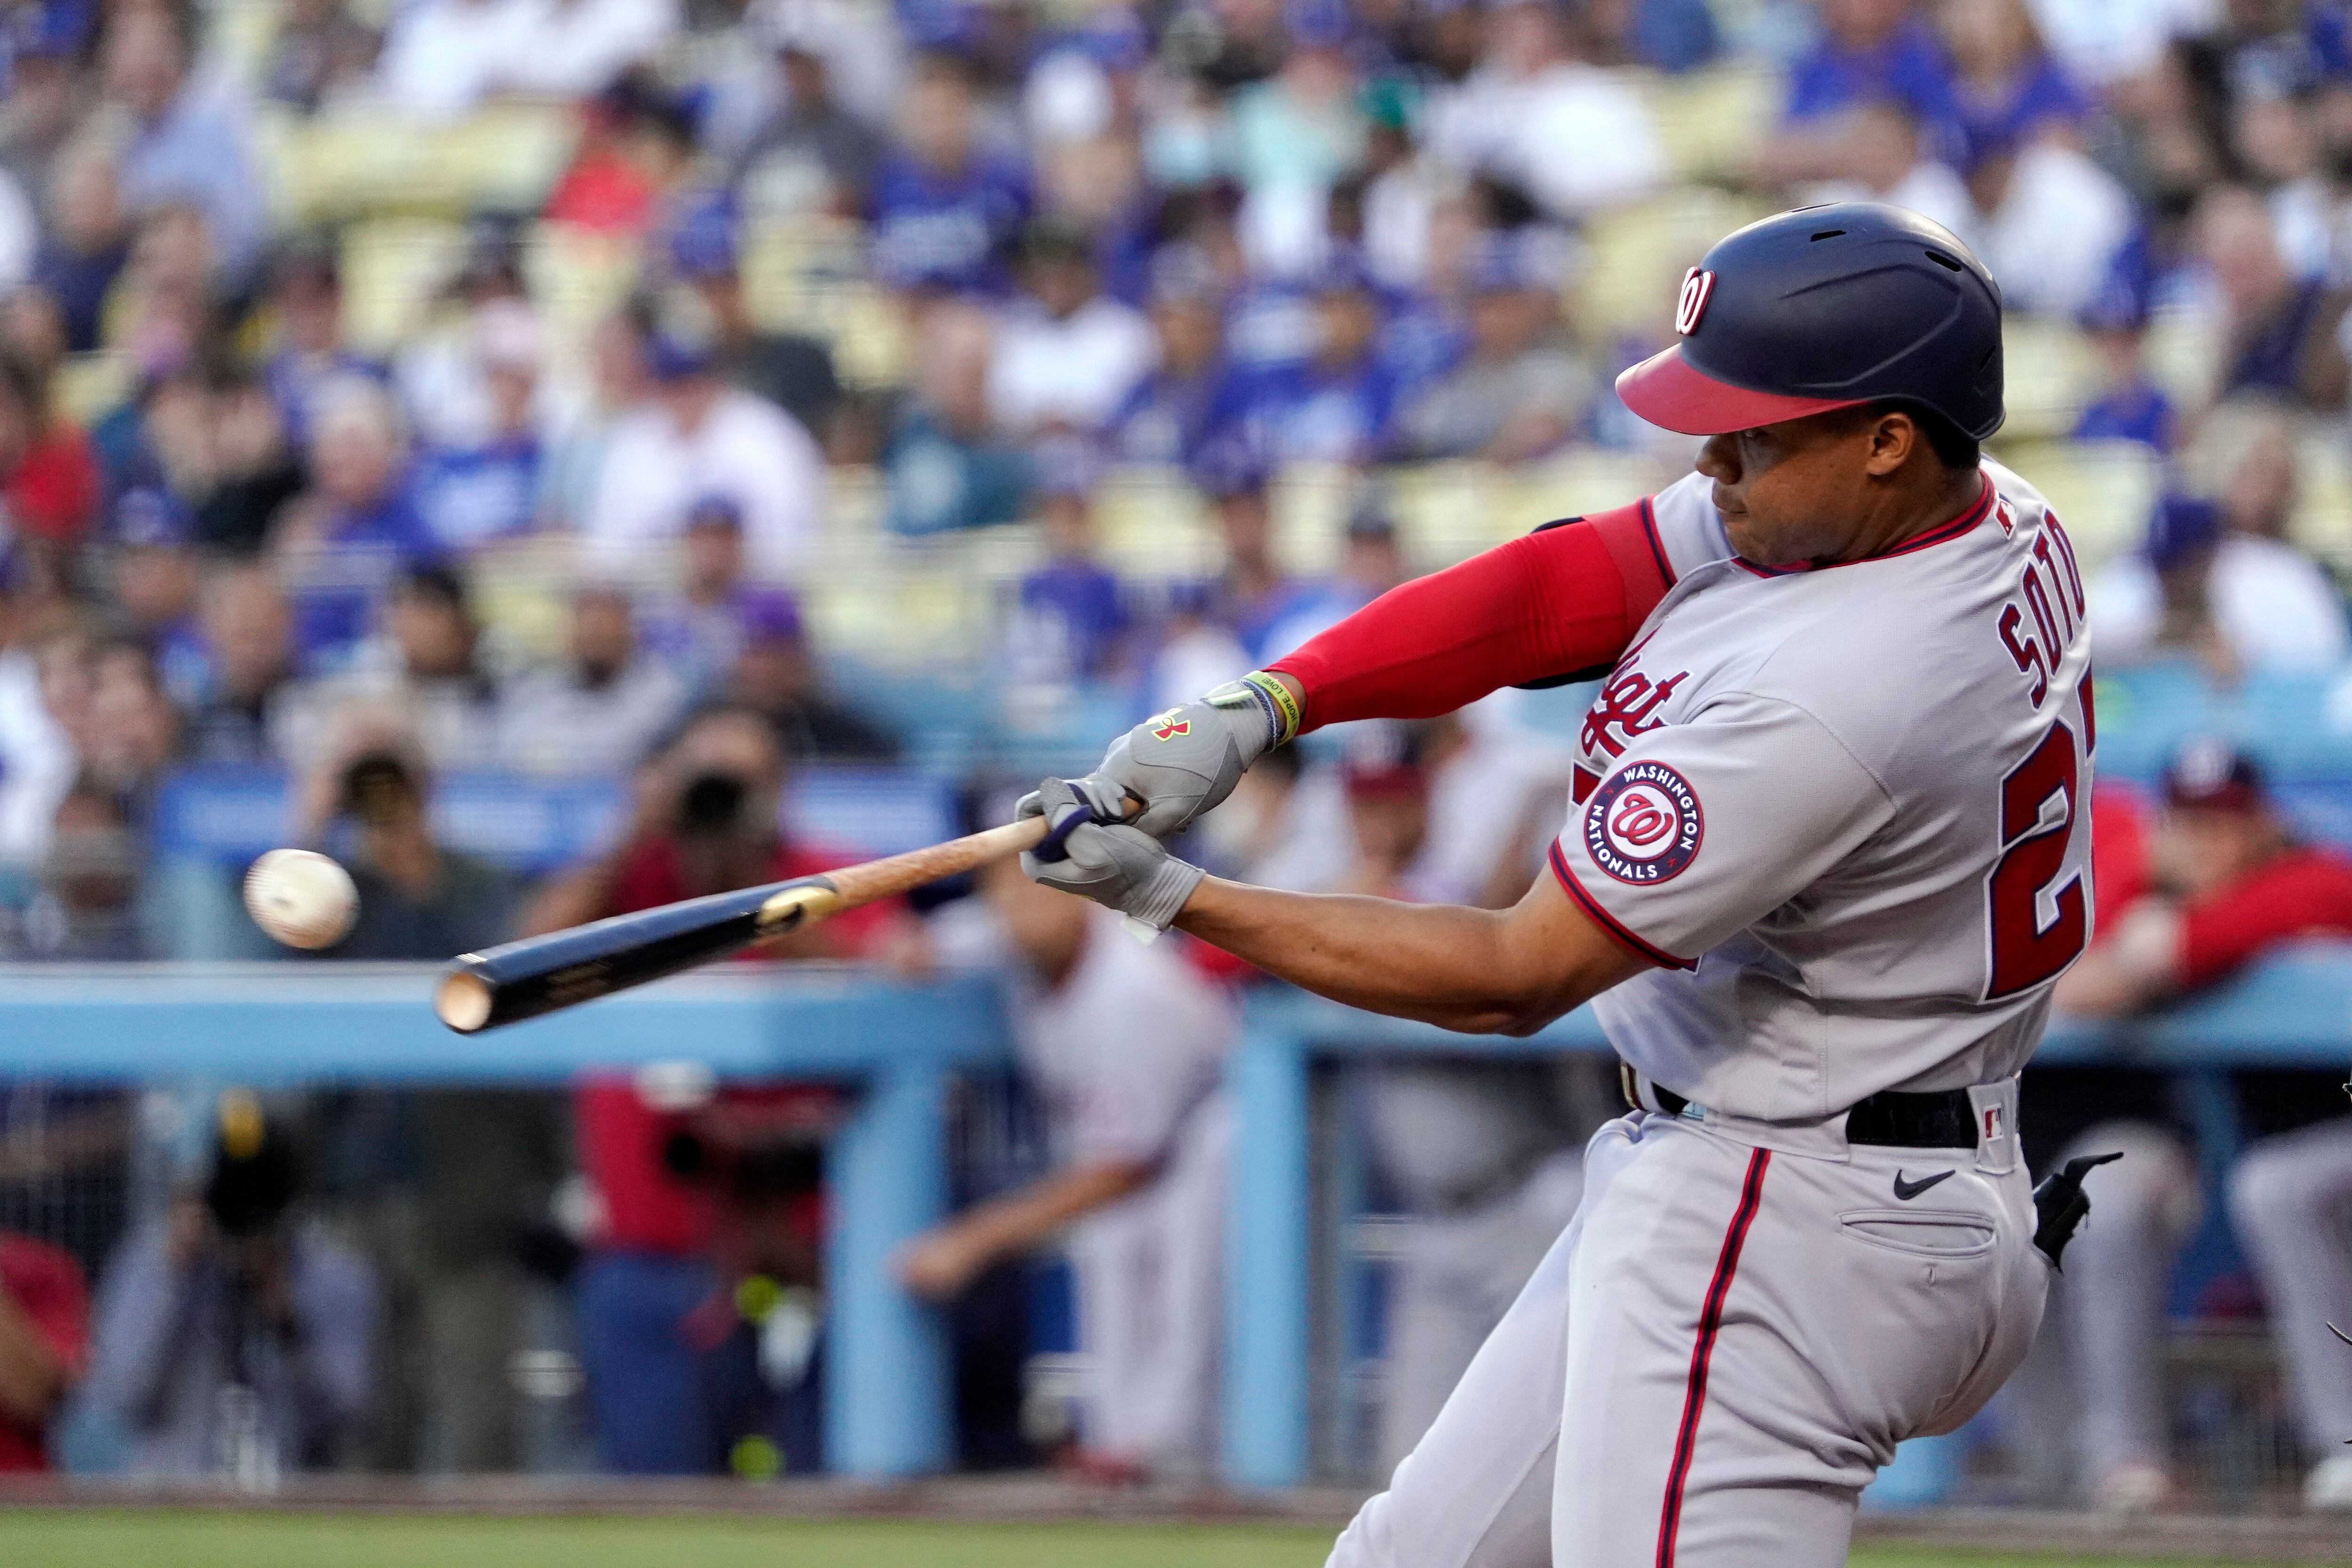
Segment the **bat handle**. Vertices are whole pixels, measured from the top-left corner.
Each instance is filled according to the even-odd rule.
[[[1117,817],[1106,817],[1083,792],[1076,799],[1063,808],[1032,852],[1040,862],[1055,863],[1067,859],[1067,839],[1080,826],[1092,823],[1126,821],[1141,812],[1144,804],[1129,794],[1121,800],[1122,810]]]

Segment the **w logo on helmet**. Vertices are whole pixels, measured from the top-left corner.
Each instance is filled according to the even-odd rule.
[[[1687,272],[1680,289],[1675,313],[1675,324],[1678,334],[1685,336],[1693,334],[1699,325],[1710,297],[1715,278],[1715,273],[1693,267]]]

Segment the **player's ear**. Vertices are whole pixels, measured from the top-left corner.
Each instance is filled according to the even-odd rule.
[[[1874,477],[1885,478],[1902,469],[1916,449],[1924,444],[1926,435],[1910,415],[1899,410],[1887,410],[1874,416],[1869,428],[1870,449],[1865,470]]]

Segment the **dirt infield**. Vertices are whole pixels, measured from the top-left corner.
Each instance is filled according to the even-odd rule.
[[[1289,1525],[1336,1531],[1351,1515],[1361,1493],[1324,1488],[1252,1495],[1211,1489],[1105,1488],[1050,1477],[959,1478],[887,1484],[818,1479],[753,1485],[724,1480],[649,1480],[599,1478],[468,1478],[442,1480],[355,1476],[304,1479],[262,1495],[221,1487],[142,1484],[80,1478],[26,1478],[0,1482],[0,1509],[181,1509],[215,1511],[563,1518],[692,1516],[1045,1524],[1072,1521],[1120,1524]],[[2284,1515],[2218,1516],[2168,1514],[2125,1521],[2083,1514],[2000,1510],[1865,1515],[1855,1539],[1875,1549],[2046,1553],[2150,1562],[2352,1563],[2352,1519]]]

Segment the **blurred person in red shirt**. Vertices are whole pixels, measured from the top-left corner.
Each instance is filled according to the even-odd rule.
[[[590,1076],[574,1094],[575,1143],[595,1200],[578,1300],[600,1466],[616,1473],[707,1473],[722,1468],[742,1439],[763,1439],[795,1471],[820,1463],[814,1368],[823,1142],[840,1115],[836,1091],[808,1085],[715,1085],[703,1074],[686,1070]],[[772,726],[757,712],[722,707],[706,710],[639,774],[635,817],[615,850],[543,889],[524,916],[525,931],[544,931],[687,899],[834,869],[857,858],[787,838],[778,821],[787,767]],[[874,952],[904,918],[893,905],[874,905],[753,950],[758,958],[852,958]]]
[[[2120,1019],[2227,981],[2269,952],[2302,939],[2352,936],[2352,858],[2332,847],[2301,842],[2275,808],[2256,763],[2225,743],[2205,740],[2184,747],[2167,770],[2153,816],[2132,795],[2103,785],[2093,797],[2097,939],[2056,988],[2056,1006],[2078,1016]],[[2063,1375],[2019,1378],[2067,1401],[2084,1500],[2108,1511],[2133,1512],[2160,1505],[2171,1493],[2161,1355],[2172,1262],[2203,1215],[2197,1163],[2167,1106],[2135,1106],[2132,1084],[2093,1079],[2091,1122],[2051,1161],[2120,1150],[2126,1158],[2094,1172],[2088,1189],[2102,1218],[2071,1247],[2039,1356],[2064,1359]],[[2231,1173],[2231,1215],[2268,1300],[2308,1443],[2323,1456],[2352,1431],[2352,1358],[2324,1326],[2352,1310],[2352,1252],[2343,1245],[2343,1218],[2352,1208],[2352,1121],[2306,1125],[2341,1105],[2314,1074],[2239,1073],[2239,1113],[2252,1133],[2299,1128],[2254,1144]],[[2315,1506],[2352,1507],[2352,1468],[2330,1461],[2313,1471],[2308,1494]]]
[[[695,157],[693,121],[686,106],[642,73],[625,76],[583,107],[581,142],[573,162],[557,184],[541,216],[548,222],[587,232],[625,237],[644,235],[661,218],[665,200],[690,172]]]
[[[87,1349],[89,1304],[81,1269],[64,1250],[23,1236],[0,1231],[0,1474],[47,1469],[46,1427],[81,1371]]]
[[[87,439],[78,426],[51,411],[46,385],[34,369],[14,353],[0,353],[0,495],[19,534],[58,550],[77,542],[97,512],[100,498],[100,471]]]
[[[2223,742],[2208,741],[2186,746],[2164,776],[2162,816],[2148,843],[2147,872],[2154,889],[2121,908],[2100,885],[2101,941],[2059,983],[2056,1005],[2077,1016],[2109,1017],[2129,1014],[2225,979],[2270,949],[2300,937],[2352,935],[2352,858],[2333,848],[2301,843],[2273,808],[2257,764]],[[2112,811],[2095,819],[2110,831],[2119,821]]]

